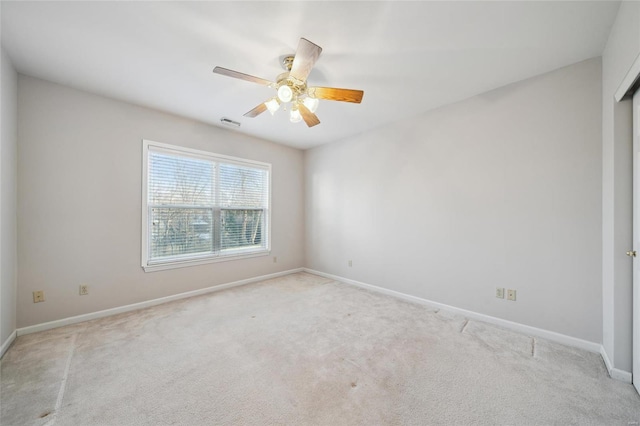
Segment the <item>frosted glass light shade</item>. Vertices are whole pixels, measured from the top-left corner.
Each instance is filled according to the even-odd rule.
[[[311,112],[315,112],[316,111],[319,104],[319,100],[315,98],[307,97],[306,97],[303,102],[303,103]]]
[[[290,87],[286,85],[284,85],[279,87],[277,94],[278,94],[278,98],[283,102],[290,102],[292,98],[293,94],[293,93]]]
[[[264,103],[271,114],[272,115],[274,115],[276,111],[280,108],[280,103],[277,98],[272,98],[272,99],[266,102]]]
[[[292,109],[290,113],[290,121],[294,123],[298,122],[302,120],[302,117],[298,109]]]

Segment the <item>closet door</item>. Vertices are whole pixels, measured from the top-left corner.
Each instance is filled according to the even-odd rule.
[[[640,251],[640,90],[637,90],[633,97],[633,188],[633,251],[628,253],[633,257],[633,360],[632,371],[633,385],[640,394],[640,269],[640,258],[637,257],[636,251]]]

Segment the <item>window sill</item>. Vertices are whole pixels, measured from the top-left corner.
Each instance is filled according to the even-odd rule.
[[[142,265],[144,272],[152,272],[200,265],[230,261],[266,256],[270,255],[270,250],[263,250],[261,251],[253,252],[245,254],[241,254],[212,257],[194,259],[190,260],[183,260],[168,262],[158,263],[147,265]]]

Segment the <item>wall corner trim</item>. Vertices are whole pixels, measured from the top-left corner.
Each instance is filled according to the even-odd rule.
[[[173,301],[205,294],[219,291],[235,287],[265,280],[287,275],[298,272],[303,272],[303,267],[255,277],[200,289],[132,304],[61,319],[16,329],[17,335],[18,336],[47,330],[73,324],[114,315],[131,311],[145,308]]]
[[[632,384],[632,374],[633,373],[618,369],[612,367],[612,364],[604,347],[605,346],[601,346],[600,353],[603,359],[604,363],[611,378],[617,380],[627,383]]]
[[[0,359],[2,358],[17,336],[17,330],[14,330],[8,337],[5,341],[0,348]]]
[[[508,329],[533,336],[544,338],[559,343],[569,346],[585,350],[594,353],[602,353],[602,345],[598,343],[593,342],[530,326],[475,312],[432,301],[403,293],[342,277],[314,270],[308,268],[304,268],[305,272],[318,275],[348,284],[423,305],[440,309],[464,316],[471,319],[482,321]]]

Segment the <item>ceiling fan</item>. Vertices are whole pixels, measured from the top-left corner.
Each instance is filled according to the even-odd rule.
[[[306,80],[310,72],[320,55],[323,48],[301,37],[295,56],[288,56],[283,59],[283,66],[287,71],[277,76],[275,82],[217,66],[212,70],[215,73],[264,85],[277,90],[277,95],[247,112],[244,116],[254,118],[268,109],[272,115],[280,108],[281,104],[291,103],[290,112],[290,122],[297,122],[304,120],[309,128],[321,123],[315,113],[320,99],[356,103],[361,103],[364,92],[359,90],[323,87],[308,87]]]

